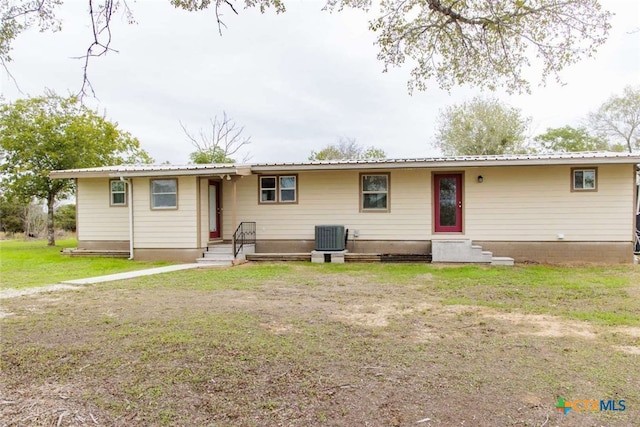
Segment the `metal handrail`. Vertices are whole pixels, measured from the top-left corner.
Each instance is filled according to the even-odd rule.
[[[233,238],[233,242],[234,258],[238,256],[239,252],[241,251],[245,244],[255,244],[256,240],[256,222],[241,222],[238,226],[234,233]]]

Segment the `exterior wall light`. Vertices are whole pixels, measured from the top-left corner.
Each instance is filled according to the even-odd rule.
[[[484,178],[483,177],[482,175],[478,175],[477,178],[477,182],[479,183],[483,183]]]

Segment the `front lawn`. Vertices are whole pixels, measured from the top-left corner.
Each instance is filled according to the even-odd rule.
[[[569,268],[522,265],[514,268],[442,267],[427,265],[274,263],[248,264],[232,268],[191,270],[83,287],[75,290],[2,300],[2,352],[0,359],[0,418],[9,425],[74,425],[381,426],[635,426],[640,425],[640,317],[640,272],[633,267]],[[555,408],[560,397],[566,401],[591,400],[615,401],[615,407],[625,411],[570,411],[567,415]]]
[[[166,265],[168,263],[154,262],[140,262],[117,258],[81,257],[73,258],[61,254],[62,248],[77,247],[77,240],[58,240],[55,247],[48,247],[46,241],[3,240],[0,244],[0,288],[21,288],[54,284],[64,280],[76,279],[97,276]]]

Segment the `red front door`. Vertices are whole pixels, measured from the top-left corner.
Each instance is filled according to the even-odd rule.
[[[220,238],[221,235],[220,230],[220,218],[221,214],[220,197],[220,181],[209,181],[209,238]]]
[[[434,176],[434,219],[435,223],[434,232],[462,232],[462,174],[439,174]]]

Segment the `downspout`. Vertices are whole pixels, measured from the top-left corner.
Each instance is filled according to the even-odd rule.
[[[130,255],[128,260],[134,260],[134,240],[133,217],[133,194],[132,179],[126,179],[121,176],[120,179],[121,181],[125,182],[128,190],[128,205],[129,227],[129,247]]]
[[[238,226],[237,221],[237,181],[238,177],[233,175],[232,182],[232,240],[232,246],[234,249],[234,260],[235,258],[236,243],[235,239],[236,239],[235,233]]]

